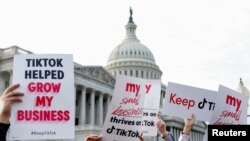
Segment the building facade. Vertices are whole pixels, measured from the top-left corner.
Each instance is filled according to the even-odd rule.
[[[116,47],[112,51],[108,59],[107,65],[105,66],[106,70],[110,72],[114,76],[119,75],[117,74],[131,76],[139,78],[148,79],[161,79],[162,72],[157,64],[156,64],[153,53],[150,50],[150,49],[140,42],[136,35],[136,31],[137,25],[133,22],[132,11],[130,8],[130,16],[128,22],[125,27],[126,31],[126,35],[124,40]],[[161,115],[162,119],[167,123],[169,129],[175,138],[177,139],[181,133],[184,125],[183,119],[167,116]],[[198,123],[194,126],[190,141],[201,141],[203,137],[205,130],[207,126],[204,122],[196,122]],[[161,84],[160,101],[160,113],[162,110],[163,102],[165,97],[167,88],[165,84]],[[161,138],[158,134],[157,137],[147,137],[146,140],[149,141],[160,141]]]
[[[101,129],[107,113],[108,106],[111,100],[115,83],[115,78],[118,74],[131,76],[146,79],[161,79],[162,72],[156,63],[153,55],[149,48],[142,44],[136,36],[136,24],[134,23],[131,9],[129,20],[126,26],[126,35],[121,44],[114,48],[110,55],[106,67],[98,66],[84,66],[74,62],[74,69],[75,91],[76,101],[75,106],[76,110],[75,129],[75,137],[74,141],[82,141],[88,134],[100,134]],[[8,48],[0,49],[0,92],[2,93],[4,89],[11,84],[13,67],[12,69],[13,61],[13,56],[16,54],[32,54],[32,52],[18,47],[19,46],[13,46]],[[177,140],[182,131],[184,124],[183,119],[174,117],[161,115],[163,120],[165,120],[169,129]],[[201,141],[207,126],[204,122],[198,122],[193,128],[190,141]],[[161,95],[160,104],[160,111],[161,111],[167,88],[165,84],[162,84],[160,95]],[[155,137],[146,137],[146,140],[151,141],[159,141],[163,139],[158,135]]]
[[[237,91],[242,94],[248,97],[248,101],[247,116],[247,124],[250,124],[250,107],[249,109],[250,101],[250,93],[247,87],[245,86],[244,85],[244,84],[241,78],[240,77],[240,81],[238,85]]]

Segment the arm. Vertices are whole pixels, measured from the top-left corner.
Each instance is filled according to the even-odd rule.
[[[165,122],[161,119],[159,113],[158,115],[158,119],[156,124],[157,126],[158,131],[163,139],[165,141],[174,141],[173,137],[169,134],[172,134],[166,130],[166,126]]]
[[[188,141],[190,136],[185,134],[181,134],[178,140],[179,141]]]
[[[6,137],[8,129],[10,125],[11,124],[8,124],[0,123],[0,141],[6,141]]]
[[[6,140],[6,136],[8,129],[10,125],[9,121],[11,114],[11,107],[13,103],[21,102],[22,101],[21,98],[24,94],[20,92],[16,92],[13,90],[16,90],[19,86],[19,84],[16,84],[9,87],[5,90],[3,94],[0,95],[0,139],[1,141],[5,141]]]
[[[185,118],[187,119],[184,120],[185,123],[182,134],[180,136],[178,140],[179,141],[188,141],[190,137],[190,133],[196,120],[195,117],[195,116],[193,113],[190,119]]]

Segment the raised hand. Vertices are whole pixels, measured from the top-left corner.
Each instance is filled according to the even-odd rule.
[[[17,91],[14,91],[21,85],[17,84],[15,84],[11,86],[6,89],[2,95],[0,95],[0,122],[3,123],[9,123],[9,121],[11,114],[11,107],[13,103],[18,103],[22,101],[21,97],[25,94],[22,93]]]
[[[196,120],[195,114],[193,113],[192,112],[191,118],[187,118],[184,120],[185,124],[183,129],[183,133],[189,135],[192,129],[194,124],[195,124]]]

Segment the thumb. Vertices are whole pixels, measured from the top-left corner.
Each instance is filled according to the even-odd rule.
[[[158,112],[157,117],[158,121],[160,118],[160,113]]]

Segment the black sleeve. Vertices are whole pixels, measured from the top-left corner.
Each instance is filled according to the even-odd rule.
[[[6,141],[6,137],[8,129],[10,125],[11,124],[8,124],[0,123],[0,141]]]

